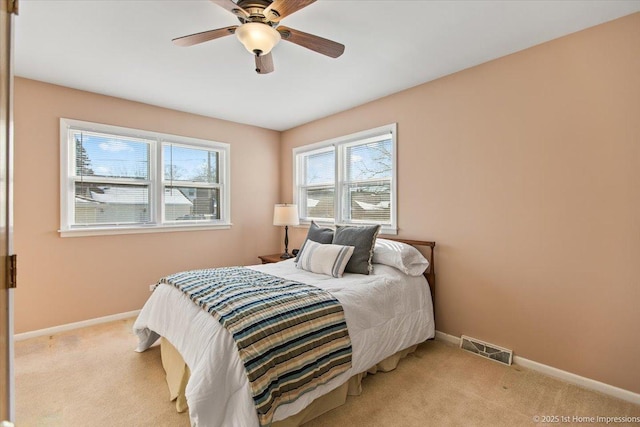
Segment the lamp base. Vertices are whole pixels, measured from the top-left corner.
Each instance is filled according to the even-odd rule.
[[[286,252],[284,253],[279,257],[282,259],[289,259],[295,257],[287,252]]]

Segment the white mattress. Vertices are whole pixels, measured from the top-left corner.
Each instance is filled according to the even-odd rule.
[[[251,266],[256,270],[323,288],[331,293],[342,304],[353,349],[352,368],[329,382],[307,393],[294,402],[281,406],[275,411],[274,421],[282,420],[300,411],[318,397],[334,389],[356,374],[364,371],[392,354],[433,337],[435,332],[431,297],[427,282],[423,276],[411,277],[391,267],[375,264],[373,275],[346,274],[340,279],[296,269],[293,259],[279,263]],[[161,335],[169,340],[182,355],[191,372],[190,380],[186,388],[186,396],[192,425],[203,427],[237,426],[242,427],[258,427],[258,422],[247,378],[232,337],[212,316],[194,304],[180,291],[169,285],[164,284],[157,287],[143,308],[134,325],[134,331],[139,339],[138,351],[146,351]]]

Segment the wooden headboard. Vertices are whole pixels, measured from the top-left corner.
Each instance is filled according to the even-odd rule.
[[[435,307],[435,290],[436,286],[435,269],[435,264],[434,249],[437,243],[430,241],[426,241],[405,239],[385,236],[383,236],[384,239],[394,241],[405,243],[414,246],[422,246],[430,248],[428,256],[429,266],[424,273],[424,275],[429,282],[432,299]]]

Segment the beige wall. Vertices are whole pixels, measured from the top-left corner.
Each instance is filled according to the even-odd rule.
[[[15,294],[15,329],[18,333],[140,309],[149,295],[149,285],[168,273],[193,268],[258,263],[257,255],[278,252],[281,229],[272,225],[273,205],[279,202],[277,185],[265,185],[279,180],[279,132],[174,111],[119,99],[18,78],[15,83],[15,173],[14,178],[15,250],[19,255],[19,286]],[[107,236],[61,238],[57,231],[60,227],[59,176],[59,117],[62,117],[231,143],[231,165],[232,229],[220,230]]]
[[[456,336],[464,334],[514,349],[516,355],[639,393],[640,389],[640,135],[640,17],[638,13],[458,73],[285,132],[282,138],[281,196],[288,199],[292,195],[291,151],[294,147],[394,122],[398,122],[399,229],[402,237],[437,241],[437,329]],[[298,247],[306,230],[296,229],[292,247]]]

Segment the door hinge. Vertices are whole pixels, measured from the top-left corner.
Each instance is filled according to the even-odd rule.
[[[8,256],[7,271],[7,288],[17,288],[17,254],[13,254]]]
[[[7,11],[8,13],[18,15],[19,13],[19,0],[6,0],[7,2]]]

